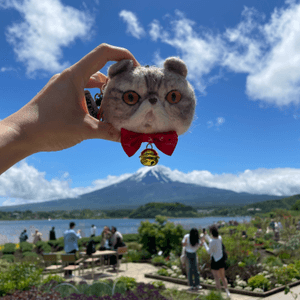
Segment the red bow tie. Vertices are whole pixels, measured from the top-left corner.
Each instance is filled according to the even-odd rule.
[[[159,150],[168,155],[171,156],[176,146],[178,140],[178,136],[176,131],[172,131],[160,133],[152,134],[137,133],[121,128],[121,143],[124,150],[129,157],[133,156],[141,146],[142,142],[154,143]]]

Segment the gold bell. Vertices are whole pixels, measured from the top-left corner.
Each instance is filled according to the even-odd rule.
[[[154,166],[157,164],[160,157],[159,158],[158,154],[153,148],[152,144],[148,143],[145,150],[142,151],[140,156],[139,157],[142,164],[146,166]],[[151,146],[151,149],[147,149],[148,144],[149,145]]]

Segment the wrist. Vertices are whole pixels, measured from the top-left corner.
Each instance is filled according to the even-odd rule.
[[[18,162],[34,153],[30,148],[30,142],[25,138],[27,137],[22,135],[22,130],[15,123],[11,122],[10,117],[9,117],[0,122],[0,156],[1,160],[0,167],[0,174],[1,174]]]

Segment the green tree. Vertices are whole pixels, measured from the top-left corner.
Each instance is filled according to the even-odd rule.
[[[293,206],[292,204],[291,210],[294,210],[299,211],[300,209],[300,200],[297,200]]]
[[[151,254],[155,254],[159,251],[162,250],[165,257],[169,255],[172,250],[179,256],[181,252],[181,240],[184,235],[184,231],[182,225],[175,226],[173,222],[167,222],[167,218],[163,216],[157,215],[154,223],[151,223],[148,221],[141,222],[141,224],[138,230],[140,238],[140,242],[145,250],[149,251]]]

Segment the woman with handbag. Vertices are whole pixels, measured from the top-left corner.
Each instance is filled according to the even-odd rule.
[[[206,233],[201,240],[203,243],[207,252],[211,255],[211,270],[215,279],[216,283],[217,290],[221,290],[220,279],[222,280],[228,298],[230,298],[230,293],[228,289],[227,280],[225,276],[225,265],[226,267],[225,259],[225,255],[223,255],[223,249],[222,238],[223,237],[219,236],[217,227],[214,225],[210,227],[210,232],[214,238],[210,238]],[[208,246],[205,241],[205,237],[209,242],[209,246]]]
[[[185,247],[185,252],[188,263],[188,272],[187,272],[189,284],[190,286],[189,290],[198,290],[202,288],[200,284],[200,280],[199,275],[197,263],[197,257],[196,252],[201,245],[204,244],[200,242],[199,237],[199,233],[197,229],[193,227],[190,231],[190,233],[185,235],[182,241],[182,246]],[[193,278],[193,274],[194,276],[194,281]]]

